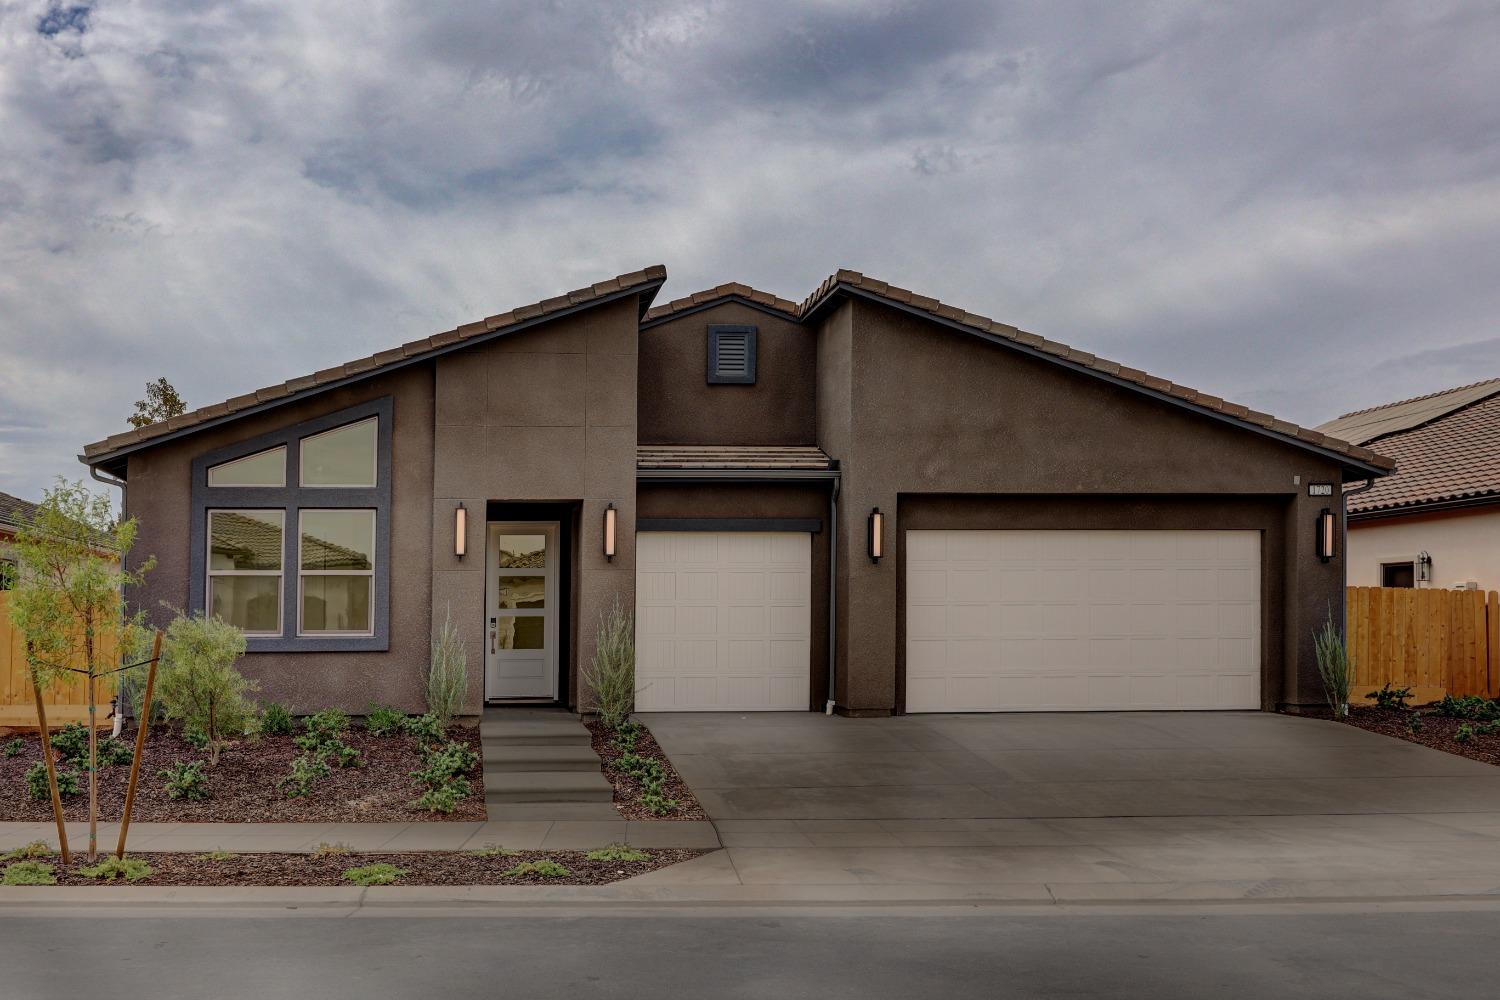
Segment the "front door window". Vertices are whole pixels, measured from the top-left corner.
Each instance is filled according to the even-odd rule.
[[[555,603],[557,524],[490,524],[487,558],[489,606],[486,627],[486,698],[556,698],[557,673]]]

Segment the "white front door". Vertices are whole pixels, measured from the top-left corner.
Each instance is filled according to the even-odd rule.
[[[559,672],[557,630],[558,522],[551,522],[489,523],[486,557],[487,587],[485,646],[485,699],[556,699]]]

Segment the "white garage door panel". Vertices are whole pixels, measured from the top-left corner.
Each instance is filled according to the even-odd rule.
[[[1260,538],[1255,531],[915,531],[907,531],[907,710],[911,712],[1258,708],[1260,704]]]
[[[811,536],[806,533],[754,532],[644,532],[637,534],[637,709],[641,711],[708,711],[805,710],[808,706],[811,606]]]

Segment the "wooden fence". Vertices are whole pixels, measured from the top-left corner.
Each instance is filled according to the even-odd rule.
[[[9,592],[0,591],[0,727],[11,728],[35,727],[37,723],[33,689],[28,674],[25,657],[24,638],[11,622],[9,611]],[[86,679],[80,675],[71,675],[43,690],[43,700],[46,705],[49,727],[87,720]],[[102,725],[115,688],[113,677],[100,681],[97,697],[100,708],[97,718]],[[106,649],[109,659],[114,655]]]
[[[1347,595],[1347,639],[1354,679],[1353,700],[1364,701],[1364,694],[1385,684],[1413,687],[1415,704],[1438,699],[1444,694],[1500,697],[1500,595],[1493,591],[1365,587],[1349,587]]]

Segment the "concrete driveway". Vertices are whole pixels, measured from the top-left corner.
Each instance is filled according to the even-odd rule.
[[[1025,882],[1084,889],[1087,898],[1107,898],[1110,883],[1172,883],[1233,881],[1252,893],[1279,879],[1339,883],[1338,891],[1422,880],[1427,889],[1479,880],[1500,890],[1500,769],[1330,722],[1253,712],[940,715],[857,720],[809,714],[655,714],[642,717],[712,817],[740,882]]]

